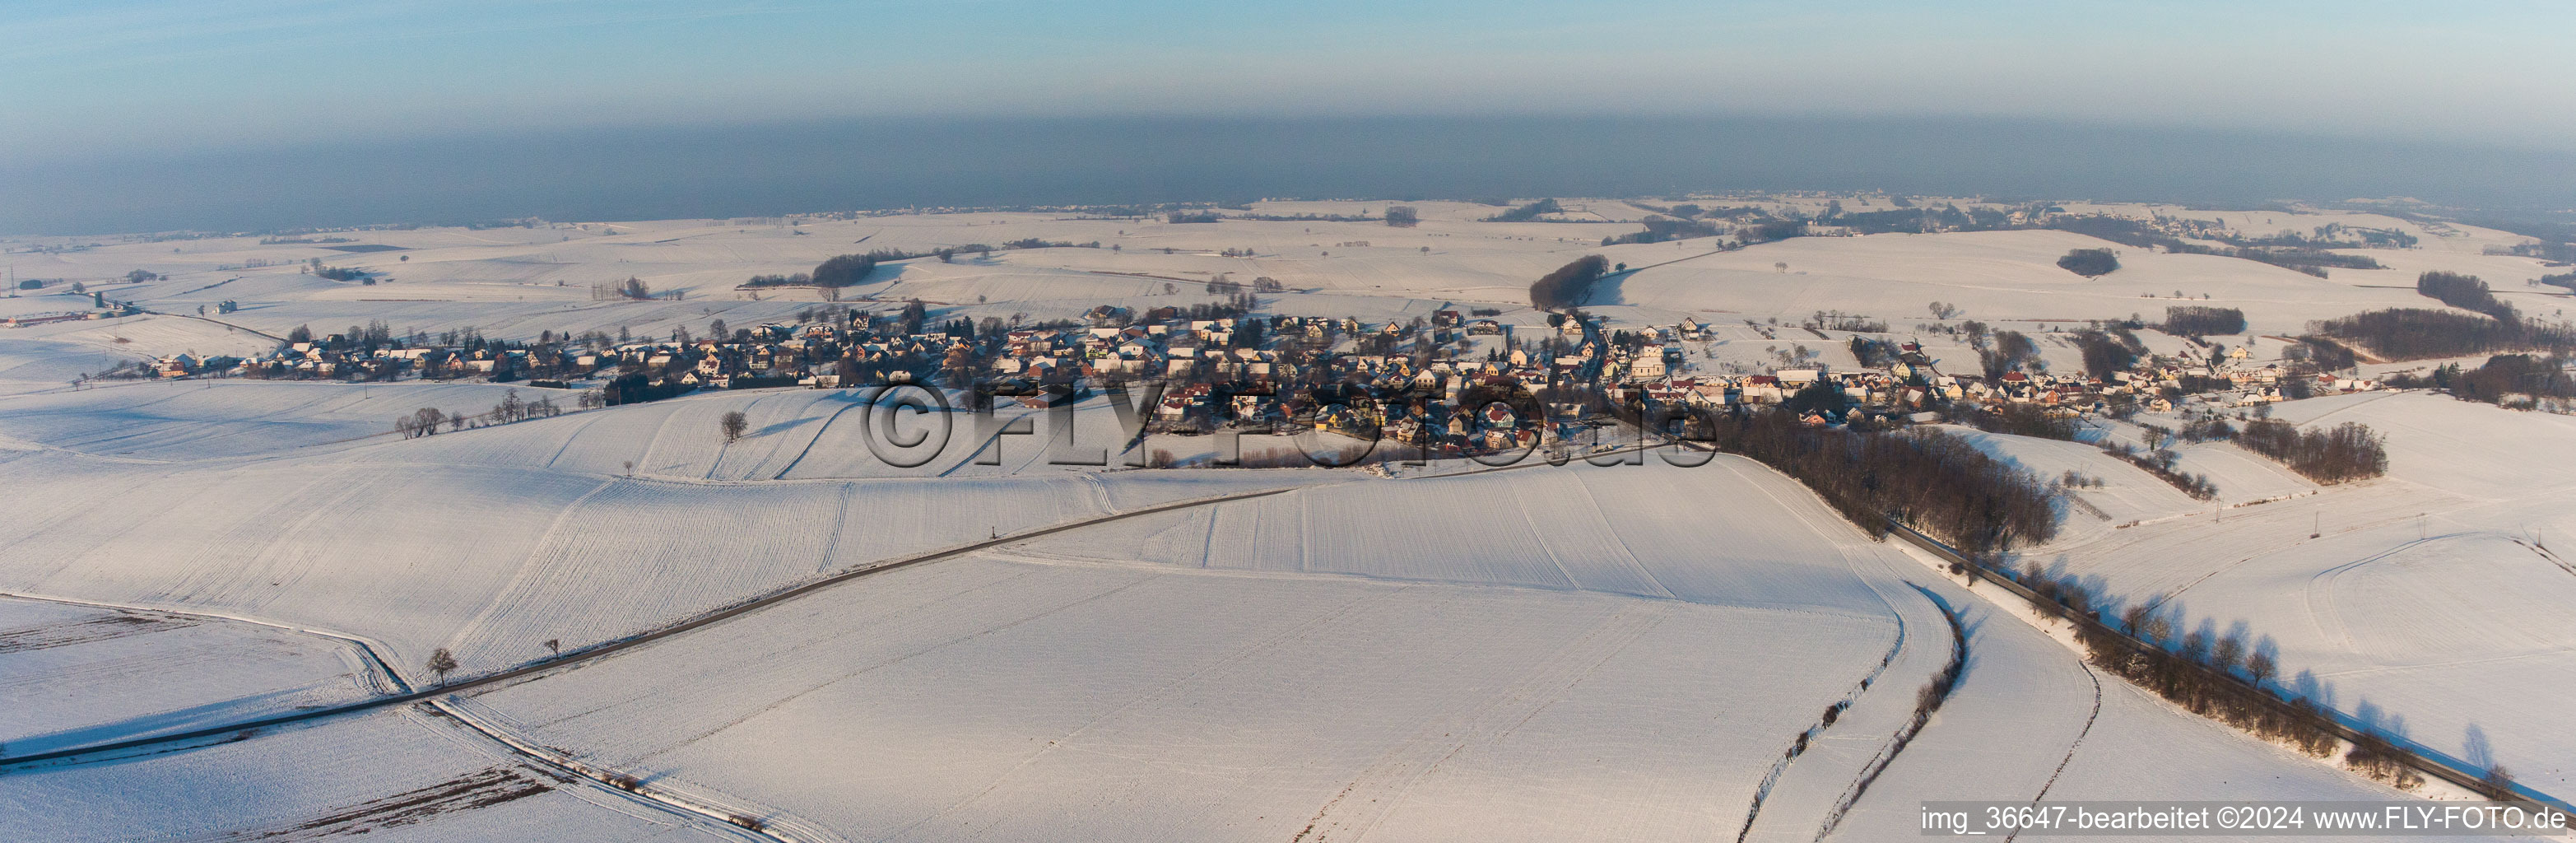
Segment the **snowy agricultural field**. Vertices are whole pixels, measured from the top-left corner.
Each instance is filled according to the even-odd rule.
[[[2391,467],[2387,477],[2305,490],[2275,501],[2235,503],[2116,529],[2075,532],[2061,542],[2024,551],[2022,559],[2086,580],[2117,603],[2152,606],[2181,633],[2240,634],[2282,665],[2275,684],[2328,705],[2354,723],[2371,725],[2477,768],[2500,763],[2529,785],[2556,794],[2576,783],[2576,747],[2559,716],[2576,672],[2576,568],[2560,550],[2576,526],[2563,504],[2576,489],[2560,466],[2576,459],[2576,424],[2565,417],[2500,409],[2421,392],[2338,396],[2280,404],[2275,416],[2306,424],[2363,423],[2386,435]],[[2252,465],[2270,461],[2232,444],[2212,441],[2193,448]],[[2223,490],[2240,481],[2211,471]]]
[[[1607,280],[1588,305],[1620,324],[1666,324],[1686,314],[1721,323],[1743,318],[1799,320],[1820,309],[1867,316],[1901,328],[1928,318],[1926,303],[1944,300],[1985,323],[2158,317],[2169,303],[2242,308],[2258,334],[2298,334],[2308,320],[2382,307],[2425,305],[2411,289],[2414,274],[2433,269],[2478,274],[2532,312],[2547,313],[2567,297],[2525,283],[2551,271],[2534,259],[2480,253],[2524,238],[2465,226],[2428,226],[2380,215],[2339,212],[2221,214],[2237,232],[2304,231],[2331,223],[2406,231],[2421,237],[2419,249],[2362,249],[2388,270],[2334,270],[2329,279],[2219,255],[2165,255],[2054,230],[1797,238],[1712,254],[1709,239],[1598,247],[1600,237],[1636,231],[1646,209],[1620,200],[1564,200],[1570,211],[1551,222],[1481,222],[1500,208],[1466,203],[1420,202],[1421,225],[1399,229],[1372,222],[1232,220],[1174,224],[1159,218],[1081,219],[1056,214],[984,212],[871,217],[544,223],[532,227],[341,232],[352,244],[262,243],[251,237],[104,244],[76,251],[24,255],[21,275],[74,279],[159,313],[190,314],[228,299],[242,304],[222,322],[278,336],[301,325],[323,333],[381,318],[398,332],[476,327],[492,338],[533,338],[542,331],[660,334],[720,317],[737,326],[785,318],[823,298],[813,289],[736,289],[750,275],[803,272],[829,256],[884,247],[911,251],[1032,240],[1076,245],[892,262],[841,295],[847,300],[893,302],[914,298],[963,314],[1066,317],[1100,303],[1140,306],[1204,302],[1206,281],[1274,278],[1288,290],[1278,312],[1386,318],[1377,311],[1418,315],[1446,305],[1523,308],[1529,280],[1576,257],[1597,253],[1636,271]],[[2097,279],[2080,278],[2053,265],[2069,248],[2121,250],[2124,269]],[[1388,202],[1260,202],[1237,214],[1381,213]],[[634,277],[680,301],[599,301],[592,287]],[[2207,219],[2213,214],[2161,206],[2074,204],[2070,211]],[[342,282],[300,273],[298,264],[315,261],[372,272],[381,283]],[[138,268],[164,277],[130,285],[121,276]],[[1719,204],[1813,205],[1737,198]],[[69,296],[29,296],[17,301],[73,301]],[[182,351],[153,342],[150,354]]]
[[[2478,273],[2528,312],[2547,313],[2538,260],[2482,253],[2515,235],[2358,212],[2204,212],[2170,206],[2069,204],[2070,210],[2211,218],[2243,233],[2303,232],[2331,222],[2416,233],[2423,248],[2361,250],[2392,268],[2314,276],[2231,257],[2160,254],[2054,230],[1807,237],[1718,252],[1709,239],[1600,247],[1653,212],[1639,201],[1567,199],[1560,214],[1499,224],[1496,205],[1420,201],[1421,225],[970,212],[346,231],[347,243],[127,238],[14,255],[21,276],[78,280],[147,314],[0,331],[0,637],[0,749],[7,757],[377,699],[453,681],[463,690],[221,738],[0,769],[0,839],[843,840],[1881,840],[1913,835],[1922,799],[2405,799],[2405,794],[2184,712],[2085,664],[2065,638],[1902,547],[1873,540],[1793,480],[1738,456],[1699,465],[1315,468],[1205,469],[1229,437],[1156,434],[1135,444],[1104,395],[1074,405],[1068,455],[1050,410],[1010,400],[891,464],[872,425],[937,428],[942,418],[866,410],[872,390],[733,389],[402,439],[393,421],[422,408],[481,414],[515,390],[574,409],[575,392],[479,382],[68,381],[160,355],[265,352],[292,330],[634,336],[795,321],[828,298],[818,289],[737,289],[752,274],[804,272],[831,255],[1043,240],[1076,244],[892,261],[836,298],[882,314],[918,298],[934,319],[1068,320],[1099,304],[1144,309],[1221,301],[1210,282],[1277,281],[1261,312],[1397,321],[1479,309],[1523,338],[1546,329],[1529,282],[1585,254],[1624,264],[1585,305],[1616,328],[1703,321],[1714,337],[1677,345],[1698,371],[1766,371],[1801,344],[1817,366],[1853,367],[1853,337],[1918,341],[1946,372],[1974,370],[1977,352],[1949,331],[1969,319],[2030,335],[2050,372],[2083,368],[2066,331],[2184,303],[2244,309],[2248,333],[2208,339],[2275,360],[2309,321],[2390,306],[2437,306],[2411,289],[2424,269]],[[2180,468],[2217,482],[2218,499],[2198,502],[2095,447],[2142,436],[2136,424],[2101,422],[2079,444],[1952,430],[2035,476],[2096,478],[2066,496],[2063,537],[2018,557],[2220,633],[2241,624],[2286,667],[2277,682],[2469,765],[2499,762],[2553,795],[2574,790],[2562,720],[2576,573],[2560,556],[2576,434],[2566,420],[2425,396],[2374,394],[2280,404],[2282,419],[2364,422],[2390,435],[2391,476],[2325,488],[2226,441],[2180,446]],[[1358,444],[1312,433],[1234,439],[1249,458]],[[2088,280],[2054,265],[2069,248],[2120,248],[2123,270]],[[1387,202],[1255,202],[1248,214],[1378,214]],[[1918,690],[1958,658],[1960,685],[1917,732]],[[1827,196],[1695,198],[1701,204],[1823,210]],[[1889,323],[1871,334],[1797,327],[1820,310]],[[85,296],[8,298],[0,316],[78,308]],[[631,276],[670,298],[628,302],[593,291]],[[373,285],[299,272],[314,261],[373,273]],[[2185,339],[2139,332],[2156,353],[2182,352]]]
[[[132,422],[138,408],[71,404],[0,411],[0,434],[36,449],[0,451],[0,475],[12,490],[14,516],[0,526],[0,590],[113,604],[243,616],[372,641],[393,669],[416,675],[431,650],[450,647],[471,674],[516,665],[551,652],[619,638],[848,567],[1174,501],[1359,477],[1354,473],[1291,470],[1222,472],[1118,471],[1047,465],[1034,437],[1011,437],[1002,466],[972,465],[975,444],[961,436],[944,466],[967,469],[947,478],[913,475],[873,461],[862,443],[815,443],[834,404],[814,407],[813,423],[771,434],[793,446],[751,438],[726,446],[715,433],[715,414],[770,397],[827,402],[829,392],[718,395],[603,410],[406,440],[387,435],[302,448],[248,449],[240,443],[265,443],[263,419],[139,423],[129,439],[172,442],[154,458],[92,454],[75,413],[93,411],[102,430]],[[160,404],[228,393],[251,403],[349,399],[407,408],[413,400],[357,397],[354,390],[432,395],[494,388],[405,384],[376,387],[224,383],[211,390],[177,384],[75,393],[71,397],[163,394]],[[864,471],[839,478],[788,472],[799,454]],[[192,451],[169,425],[189,426],[208,447]]]
[[[576,762],[650,778],[690,799],[746,811],[815,839],[949,839],[963,834],[1064,839],[1352,837],[1545,840],[1604,833],[1623,839],[1879,839],[1912,821],[1916,800],[1973,787],[1979,798],[2035,798],[2048,791],[2362,799],[2396,794],[2188,715],[2115,682],[2102,706],[2078,657],[2016,617],[1988,612],[1937,573],[1840,523],[1796,485],[1732,457],[1698,468],[1538,468],[1327,487],[1128,520],[890,574],[682,638],[623,653],[582,671],[475,695],[462,707],[531,743],[568,748]],[[1932,763],[1891,749],[1919,688],[1952,654],[1945,604],[1968,610],[1970,667],[1959,697],[1918,737]],[[1683,522],[1680,507],[1726,517]],[[1812,747],[1784,759],[1803,732]]]
[[[973,558],[900,573],[554,680],[480,696],[470,706],[542,743],[583,747],[582,761],[638,773],[826,839],[953,839],[964,834],[1067,840],[1295,838],[1301,830],[1345,837],[1549,839],[1612,828],[1624,839],[1702,839],[1731,829],[1784,744],[1876,667],[1895,630],[1881,622],[1575,593]],[[1766,656],[1781,649],[1815,655],[1801,660]]]
[[[525,401],[547,396],[568,407],[577,400],[572,392],[480,383],[349,384],[319,381],[224,380],[104,383],[86,389],[29,396],[0,408],[0,429],[24,444],[94,456],[134,460],[179,461],[267,455],[368,438],[391,438],[392,420],[424,406],[482,414],[515,389]]]
[[[201,615],[132,611],[0,596],[0,730],[14,755],[169,733],[346,702],[394,691],[356,643],[261,624]]]
[[[267,352],[275,348],[275,341],[253,333],[195,319],[170,316],[146,315],[104,320],[81,320],[10,329],[0,336],[0,395],[64,390],[83,376],[102,374],[121,365],[148,361],[164,355],[187,354],[194,356],[241,355]],[[86,310],[88,302],[84,297],[78,307]]]
[[[115,762],[14,769],[0,779],[0,834],[14,840],[81,841],[180,840],[324,840],[353,838],[372,841],[553,840],[617,843],[762,840],[715,819],[667,810],[525,761],[447,718],[416,708],[405,708],[277,731],[247,740]]]

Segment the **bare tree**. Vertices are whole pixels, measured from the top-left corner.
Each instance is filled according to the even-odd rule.
[[[2508,768],[2501,764],[2492,764],[2482,778],[2480,783],[2490,796],[2500,799],[2510,796],[2513,792],[2513,777]]]
[[[2218,669],[2223,672],[2232,672],[2238,667],[2244,656],[2245,644],[2241,633],[2231,633],[2216,640],[2210,654],[2210,666]]]
[[[434,408],[420,408],[411,414],[397,418],[396,428],[403,438],[411,438],[436,434],[439,425],[447,419],[442,412]]]
[[[438,648],[429,658],[426,665],[430,670],[438,674],[440,685],[445,684],[447,674],[457,669],[459,664],[447,648]]]
[[[2278,670],[2274,659],[2268,652],[2257,650],[2245,660],[2245,672],[2258,687]]]
[[[747,428],[747,417],[740,411],[728,411],[721,418],[721,428],[727,444],[739,440],[744,434]]]

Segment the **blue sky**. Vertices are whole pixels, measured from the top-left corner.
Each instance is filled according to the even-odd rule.
[[[0,152],[19,164],[297,143],[620,126],[691,126],[816,117],[1159,114],[1263,116],[1558,113],[2002,116],[2563,148],[2576,139],[2576,52],[2566,49],[2576,4],[2525,2],[1783,2],[1342,2],[1247,3],[978,1],[900,2],[490,0],[307,2],[13,0],[0,6]]]

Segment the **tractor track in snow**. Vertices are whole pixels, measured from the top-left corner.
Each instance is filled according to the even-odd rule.
[[[2093,706],[2086,723],[2071,743],[2066,754],[2039,791],[2034,796],[2031,805],[2035,807],[2053,787],[2079,751],[2090,730],[2097,721],[2101,708],[2102,691],[2099,676],[2092,666],[2079,660],[2079,666],[2083,668],[2093,685]],[[2011,843],[2018,838],[2019,828],[2007,837],[2006,843]]]

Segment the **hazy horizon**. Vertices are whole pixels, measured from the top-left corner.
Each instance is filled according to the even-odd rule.
[[[2576,204],[2576,111],[2563,107],[2576,60],[2561,44],[2576,7],[2504,0],[2428,5],[2375,0],[2291,0],[2254,6],[2199,0],[2138,4],[1993,0],[1961,4],[1636,1],[1607,5],[1508,0],[1327,0],[1291,6],[995,0],[961,3],[629,0],[285,1],[247,6],[194,0],[32,0],[0,7],[0,126],[0,232],[37,233],[326,226],[510,217],[617,218],[750,215],[911,205],[1214,200],[1270,195],[1629,194],[1687,190],[1854,189],[2232,202],[2416,195],[2449,203],[2562,208]]]
[[[596,220],[748,216],[930,205],[1097,204],[1245,200],[1263,197],[1466,198],[1555,195],[1659,195],[1694,191],[1885,190],[1902,193],[2220,203],[2410,196],[2448,205],[2557,209],[2576,202],[2576,155],[2274,134],[1969,118],[1841,118],[1741,115],[1710,117],[1599,116],[1379,117],[1274,119],[1153,117],[828,120],[696,127],[600,128],[313,144],[0,169],[0,189],[18,200],[0,210],[0,230],[15,234],[91,234],[175,230],[229,231],[408,223],[451,223],[524,217]]]

